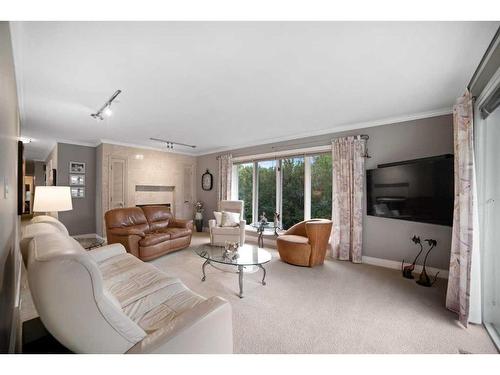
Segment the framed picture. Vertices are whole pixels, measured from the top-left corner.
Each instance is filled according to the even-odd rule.
[[[85,198],[85,188],[83,187],[71,187],[71,194],[72,198]]]
[[[69,184],[72,185],[85,185],[85,175],[70,174],[69,177]]]
[[[75,162],[71,161],[70,164],[69,172],[72,173],[85,173],[85,163],[83,162]]]

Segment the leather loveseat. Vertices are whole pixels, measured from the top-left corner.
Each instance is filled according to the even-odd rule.
[[[188,247],[191,241],[193,224],[191,220],[185,220],[175,219],[168,208],[163,206],[148,206],[143,208],[138,207],[122,208],[110,210],[105,213],[106,232],[108,244],[119,243],[123,245],[129,253],[145,261],[154,259],[165,254]]]

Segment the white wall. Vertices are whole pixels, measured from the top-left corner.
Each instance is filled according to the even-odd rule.
[[[13,336],[13,330],[16,326],[16,306],[18,302],[20,259],[18,244],[19,217],[17,215],[17,169],[18,165],[17,150],[17,144],[19,133],[19,124],[16,85],[14,71],[9,22],[0,22],[0,354],[12,350]]]

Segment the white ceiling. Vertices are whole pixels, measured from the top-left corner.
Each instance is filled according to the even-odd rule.
[[[14,22],[12,28],[23,135],[34,140],[27,148],[27,158],[44,159],[55,140],[95,145],[104,140],[147,147],[162,147],[148,138],[153,137],[197,145],[196,154],[351,128],[382,119],[403,119],[447,112],[464,89],[498,27],[497,22],[144,22]],[[117,88],[123,90],[112,117],[104,121],[97,121],[90,117]],[[191,151],[177,146],[176,151]]]

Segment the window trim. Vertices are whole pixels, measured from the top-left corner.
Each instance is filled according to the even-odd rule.
[[[237,182],[233,184],[232,195],[237,200],[239,194],[238,187],[238,170],[237,165],[253,163],[252,184],[252,223],[258,222],[258,196],[259,186],[258,163],[264,161],[275,161],[276,185],[276,212],[280,212],[280,226],[282,226],[283,214],[283,184],[282,163],[283,159],[298,157],[304,157],[304,220],[311,220],[312,204],[312,157],[324,154],[331,154],[331,145],[326,145],[285,151],[272,153],[262,154],[233,158],[233,171],[234,175],[232,180]]]

